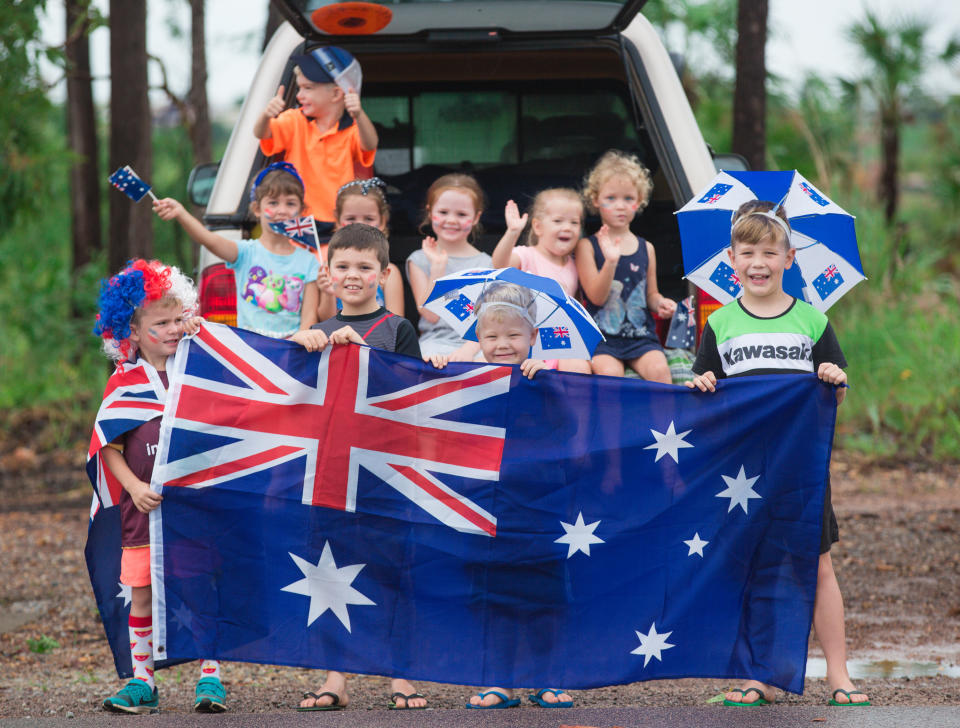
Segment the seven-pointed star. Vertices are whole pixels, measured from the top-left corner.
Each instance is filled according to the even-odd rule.
[[[634,631],[640,640],[640,646],[630,652],[631,654],[644,655],[644,667],[646,667],[652,656],[662,662],[662,651],[676,646],[665,641],[672,633],[672,631],[660,634],[656,633],[655,622],[652,623],[648,633],[645,635],[639,631]]]
[[[120,591],[118,593],[114,598],[122,598],[124,601],[124,607],[130,605],[132,598],[132,588],[128,585],[123,584],[118,582],[118,586],[120,587]]]
[[[357,564],[338,568],[333,558],[329,542],[326,541],[320,559],[316,566],[294,554],[289,554],[304,575],[303,579],[281,588],[285,591],[310,597],[308,627],[329,608],[350,633],[351,629],[347,605],[375,605],[375,603],[350,585],[366,564]]]
[[[738,475],[734,478],[724,475],[721,476],[728,487],[716,495],[716,497],[725,497],[730,498],[730,503],[728,509],[728,514],[736,505],[740,505],[744,512],[748,514],[748,503],[749,499],[762,497],[752,489],[752,485],[759,479],[759,475],[748,479],[745,475],[744,467],[742,464]]]
[[[692,431],[688,430],[678,434],[675,430],[675,426],[672,420],[664,434],[652,429],[650,430],[654,437],[656,442],[643,448],[646,449],[656,449],[655,463],[666,454],[670,455],[678,464],[678,450],[681,448],[690,448],[695,447],[682,439]]]
[[[181,603],[179,606],[171,611],[173,620],[179,628],[189,631],[192,629],[192,614],[185,604]]]
[[[703,547],[707,545],[710,541],[701,540],[697,531],[692,539],[683,541],[689,548],[688,557],[697,554],[703,557]]]
[[[590,545],[605,542],[593,533],[599,524],[599,520],[590,524],[585,524],[581,510],[575,524],[570,524],[560,521],[566,533],[554,542],[568,545],[568,559],[580,550],[590,557]]]

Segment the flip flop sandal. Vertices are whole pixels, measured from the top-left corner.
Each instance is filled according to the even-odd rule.
[[[527,696],[530,701],[544,708],[573,708],[573,700],[565,701],[559,701],[559,697],[566,690],[560,689],[545,688]],[[554,702],[545,701],[542,696],[546,693],[552,693],[558,700]]]
[[[502,692],[494,690],[477,693],[481,700],[487,696],[492,694],[499,698],[501,702],[490,705],[475,705],[469,702],[465,705],[469,709],[501,709],[518,707],[522,701],[518,698],[510,699]]]
[[[343,710],[346,706],[340,704],[340,697],[335,693],[326,691],[318,694],[311,692],[307,692],[303,693],[303,698],[311,698],[315,700],[325,696],[331,697],[333,701],[330,705],[320,706],[315,705],[309,707],[297,706],[296,709],[299,712],[334,711]]]
[[[413,707],[409,707],[409,700],[419,698],[426,700],[425,696],[417,692],[409,694],[404,694],[400,692],[395,692],[390,696],[389,709],[394,710],[424,710],[429,706]],[[396,701],[397,697],[405,699],[405,706],[397,706]]]
[[[853,701],[851,695],[852,694],[862,693],[855,689],[850,691],[842,689],[833,690],[832,696],[828,703],[829,705],[843,707],[857,707],[870,706],[871,704],[870,700],[862,701]],[[848,702],[838,702],[836,699],[838,693],[845,695],[847,698]]]
[[[763,692],[757,688],[752,687],[745,690],[739,689],[730,692],[741,692],[741,698],[744,698],[752,692],[754,692],[758,695],[758,699],[753,702],[730,701],[726,699],[722,702],[725,706],[746,707],[751,707],[767,705],[771,704],[771,701],[767,700]]]

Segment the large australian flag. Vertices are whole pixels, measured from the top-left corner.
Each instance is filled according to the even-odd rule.
[[[836,411],[834,391],[811,375],[723,380],[712,394],[630,380],[542,371],[531,381],[511,366],[452,364],[440,371],[414,359],[355,345],[331,347],[321,354],[222,326],[205,326],[194,339],[182,341],[170,379],[153,484],[165,497],[151,520],[156,657],[197,657],[296,665],[478,685],[589,687],[661,678],[694,677],[754,678],[798,693],[802,687],[815,590],[824,488]]]

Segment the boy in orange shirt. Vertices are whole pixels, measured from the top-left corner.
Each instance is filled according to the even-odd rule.
[[[283,153],[284,160],[292,163],[300,173],[305,183],[306,212],[313,215],[319,223],[327,222],[331,231],[335,220],[334,208],[337,190],[344,184],[356,178],[369,176],[375,158],[378,136],[373,124],[361,107],[359,92],[362,79],[358,63],[350,53],[338,47],[330,46],[315,49],[306,54],[291,56],[298,88],[296,96],[299,108],[285,110],[284,87],[280,86],[276,95],[269,102],[254,126],[254,134],[259,138],[262,152],[268,156]],[[321,234],[325,226],[317,224]]]

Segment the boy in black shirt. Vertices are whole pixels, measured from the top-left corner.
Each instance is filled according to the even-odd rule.
[[[353,343],[422,358],[415,329],[408,319],[392,314],[376,302],[376,292],[390,274],[387,239],[381,231],[367,224],[355,223],[339,229],[331,238],[327,252],[330,277],[334,292],[343,304],[336,316],[312,326],[310,331],[299,331],[290,338],[312,350],[323,350],[328,340],[335,345]],[[305,711],[338,709],[347,706],[346,679],[342,672],[328,671],[326,680],[318,693],[306,692],[298,710]],[[392,678],[391,683],[391,707],[397,709],[421,709],[426,707],[427,701],[406,679]]]

